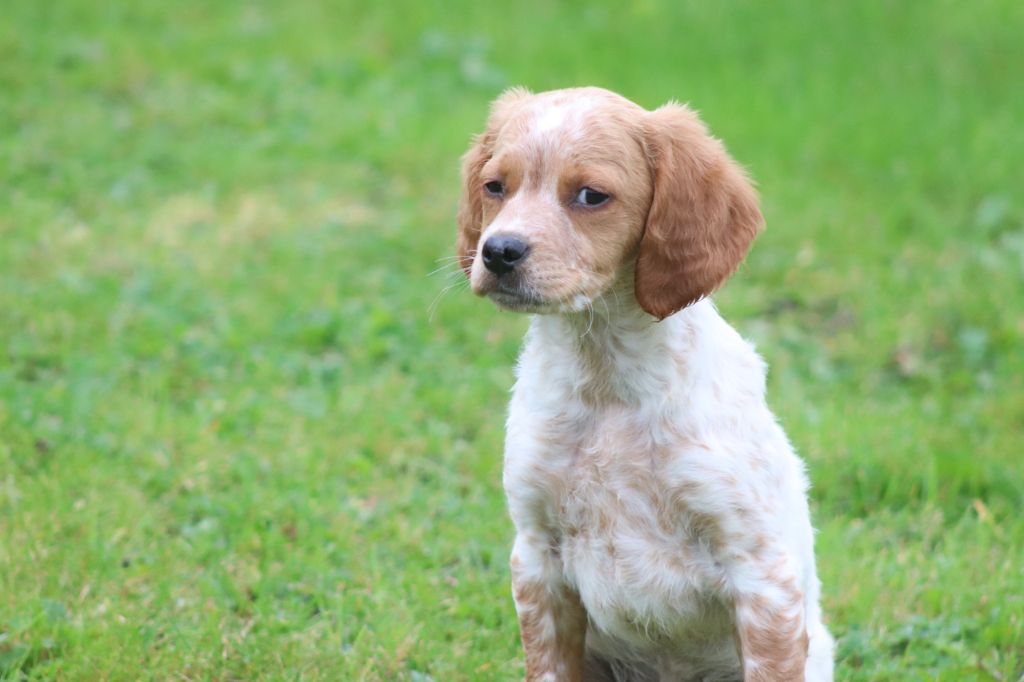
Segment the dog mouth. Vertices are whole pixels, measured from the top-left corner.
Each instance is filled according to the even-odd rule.
[[[540,296],[532,292],[510,287],[497,287],[484,295],[500,308],[505,311],[538,314],[579,312],[587,308],[592,302],[592,298],[580,292],[564,298],[554,298]]]
[[[499,308],[516,312],[539,312],[550,307],[550,302],[530,292],[510,287],[500,286],[486,294]]]

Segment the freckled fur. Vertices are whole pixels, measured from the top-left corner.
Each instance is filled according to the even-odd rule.
[[[488,126],[464,158],[464,194],[460,207],[457,249],[475,291],[508,308],[535,313],[520,359],[507,424],[504,483],[517,534],[512,555],[513,591],[526,658],[526,680],[669,680],[826,681],[832,678],[831,639],[821,620],[804,468],[764,401],[764,362],[705,299],[735,269],[762,223],[754,192],[744,174],[689,110],[674,104],[650,113],[610,92],[589,88],[532,95],[520,89],[496,100]],[[502,294],[503,283],[483,267],[477,248],[493,234],[511,234],[529,243],[531,253],[516,273],[516,296]],[[571,206],[572,196],[585,184],[612,195],[614,201],[595,211]],[[506,195],[498,200],[481,192],[488,177],[505,182]]]

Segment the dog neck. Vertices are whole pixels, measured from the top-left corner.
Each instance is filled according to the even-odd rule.
[[[675,395],[694,379],[694,362],[699,351],[698,320],[710,314],[718,316],[710,302],[699,302],[659,322],[639,307],[634,293],[632,272],[621,275],[611,288],[582,311],[534,316],[531,326],[530,349],[545,359],[546,371],[561,379],[571,393],[590,405],[662,405],[669,396]]]

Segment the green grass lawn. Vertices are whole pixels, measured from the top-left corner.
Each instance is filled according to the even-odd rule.
[[[769,360],[769,399],[810,469],[825,612],[837,636],[837,680],[1024,680],[1024,86],[1024,2],[884,2],[382,3],[90,2],[5,2],[0,39],[0,679],[362,680],[507,680],[522,673],[506,560],[512,534],[500,486],[502,424],[513,362],[527,319],[501,313],[459,288],[436,300],[448,281],[432,272],[453,244],[459,156],[483,123],[487,102],[506,86],[601,85],[652,108],[672,98],[691,102],[760,183],[768,226],[741,271],[716,298],[724,314]]]

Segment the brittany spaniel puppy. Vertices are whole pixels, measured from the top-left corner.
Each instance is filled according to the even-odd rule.
[[[532,314],[508,414],[503,481],[516,534],[510,563],[528,681],[832,680],[832,640],[822,622],[804,467],[765,402],[765,365],[751,345],[723,320],[707,297],[735,270],[763,223],[755,192],[745,174],[690,109],[673,103],[650,112],[608,90],[584,88],[534,94],[514,88],[494,102],[487,127],[465,155],[456,249],[473,290],[504,309]]]

